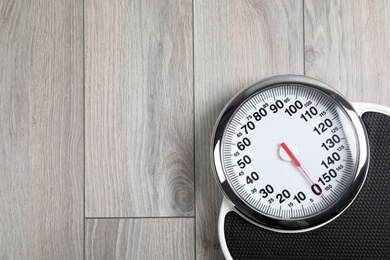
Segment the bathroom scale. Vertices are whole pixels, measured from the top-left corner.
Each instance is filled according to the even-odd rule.
[[[219,214],[218,231],[221,248],[226,259],[390,259],[390,108],[376,104],[351,102],[329,85],[313,78],[297,75],[279,75],[262,80],[240,91],[225,106],[216,122],[211,143],[212,166],[215,178],[224,196]]]

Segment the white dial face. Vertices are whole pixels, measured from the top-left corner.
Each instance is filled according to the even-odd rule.
[[[322,92],[308,87],[296,85],[286,85],[269,88],[257,93],[246,100],[233,115],[225,131],[223,141],[223,166],[228,180],[234,191],[247,204],[255,210],[270,217],[282,219],[291,219],[304,218],[324,211],[337,201],[348,188],[354,176],[357,160],[357,153],[356,134],[349,118],[343,110],[337,105],[335,101]]]

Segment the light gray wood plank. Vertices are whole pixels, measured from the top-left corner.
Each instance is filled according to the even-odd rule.
[[[194,218],[141,218],[139,219],[86,219],[86,259],[103,259],[101,260],[110,259],[165,259],[169,260],[178,259],[194,259]]]
[[[0,259],[81,259],[83,255],[83,113],[83,9],[82,2],[75,0],[61,0],[57,1],[45,0],[39,1],[1,0],[0,5],[0,229]]]
[[[234,94],[241,89],[265,77],[277,74],[292,73],[303,74],[303,17],[302,1],[214,1],[194,0],[194,40],[195,52],[194,56],[195,66],[195,117],[196,205],[196,245],[197,259],[223,259],[219,244],[217,233],[217,219],[222,197],[212,173],[210,161],[210,140],[215,121],[223,107]]]
[[[390,1],[376,0],[357,0],[337,1],[305,0],[305,60],[306,74],[320,79],[336,88],[353,101],[375,102],[384,105],[390,105],[390,75],[389,71],[390,57],[390,12]]]
[[[165,0],[104,1],[86,0],[85,8],[86,64],[86,216],[95,217],[190,216],[194,215],[194,157],[193,138],[192,39],[192,5],[190,0],[171,1]]]

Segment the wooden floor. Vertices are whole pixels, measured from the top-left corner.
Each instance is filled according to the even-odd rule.
[[[288,73],[303,74],[317,78],[333,86],[353,101],[373,102],[390,106],[390,0],[341,0],[337,1],[309,0],[231,0],[113,0],[42,0],[38,1],[2,0],[0,4],[0,259],[223,259],[217,236],[217,217],[222,197],[211,171],[209,149],[211,134],[215,120],[226,102],[240,89],[267,76]]]

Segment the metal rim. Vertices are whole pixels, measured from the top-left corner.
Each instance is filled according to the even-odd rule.
[[[212,137],[211,150],[211,160],[215,178],[219,186],[226,198],[232,202],[244,218],[257,225],[270,230],[282,232],[299,232],[311,230],[317,228],[326,224],[333,220],[349,207],[358,194],[366,178],[369,160],[369,149],[367,135],[363,123],[351,104],[339,93],[334,89],[328,85],[318,80],[309,77],[297,75],[280,75],[264,79],[244,89],[238,93],[230,100],[222,111],[215,125]],[[355,174],[350,185],[341,198],[337,200],[334,204],[321,213],[298,220],[278,219],[271,217],[254,210],[238,196],[228,182],[224,169],[222,159],[222,155],[223,139],[225,131],[230,119],[243,102],[256,93],[278,85],[285,85],[292,84],[301,85],[313,88],[325,94],[336,103],[345,113],[350,120],[355,131],[356,135],[357,158]]]

